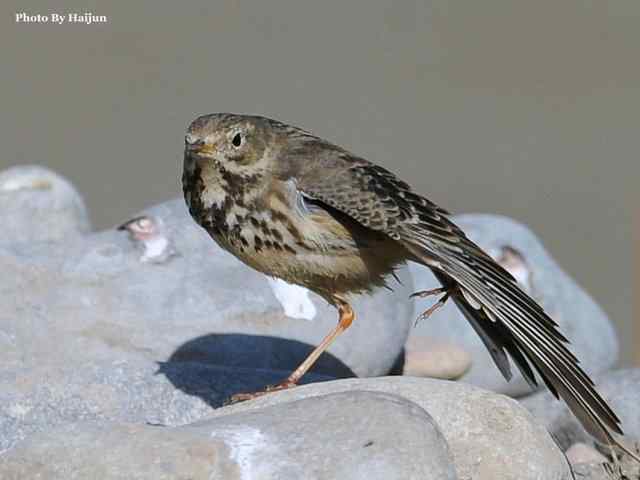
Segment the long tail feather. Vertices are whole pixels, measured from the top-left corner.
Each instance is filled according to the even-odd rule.
[[[444,236],[437,238],[425,234],[423,228],[412,232],[413,241],[404,243],[418,261],[432,269],[442,284],[452,291],[452,298],[484,342],[497,366],[508,381],[511,376],[507,352],[529,384],[535,387],[534,369],[555,396],[563,399],[588,432],[601,443],[617,446],[631,455],[635,455],[612,435],[622,433],[619,419],[595,389],[593,382],[581,368],[577,359],[567,348],[567,339],[557,330],[557,325],[534,300],[521,289],[512,276],[458,230],[449,233],[456,233],[455,242]]]

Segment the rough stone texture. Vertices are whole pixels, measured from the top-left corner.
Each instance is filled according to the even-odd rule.
[[[607,458],[591,446],[581,442],[578,442],[569,447],[565,453],[567,459],[572,466],[583,463],[594,463],[601,464],[607,462]]]
[[[4,303],[0,313],[0,360],[5,370],[34,365],[113,359],[124,353],[135,353],[152,360],[187,360],[220,365],[292,370],[336,324],[337,312],[318,297],[305,291],[303,300],[313,302],[315,312],[313,320],[288,317],[277,295],[287,297],[287,290],[273,289],[266,276],[254,271],[223,251],[189,218],[183,200],[178,199],[150,209],[148,213],[160,216],[178,254],[161,264],[140,262],[139,253],[125,232],[110,230],[78,238],[70,238],[63,244],[21,244],[0,252],[0,288]],[[398,273],[404,285],[396,285],[396,292],[380,291],[375,295],[358,297],[354,304],[358,317],[353,326],[337,340],[328,355],[322,356],[315,371],[334,376],[365,376],[386,374],[402,350],[412,321],[412,304],[406,299],[413,287],[406,270]],[[299,300],[299,289],[288,300],[294,303]]]
[[[18,243],[68,240],[69,236],[87,233],[91,228],[90,221],[83,200],[80,195],[68,181],[50,170],[39,166],[16,166],[0,172],[0,225],[2,225],[2,234],[0,238],[0,247]]]
[[[604,464],[596,463],[585,463],[573,465],[574,480],[636,480],[640,479],[640,466],[633,460],[627,458],[616,464],[609,462]]]
[[[521,224],[502,216],[473,214],[456,216],[454,221],[468,233],[469,237],[495,258],[499,258],[529,292],[559,324],[562,331],[572,342],[571,350],[582,360],[584,369],[592,375],[607,370],[617,361],[618,345],[614,330],[607,316],[588,294],[558,266],[531,231]],[[459,345],[472,355],[472,366],[460,380],[502,393],[517,396],[529,393],[531,389],[513,365],[513,380],[506,382],[496,367],[477,334],[451,301],[428,319],[419,323],[416,329],[411,332],[411,336],[427,336],[438,342],[449,342]],[[428,269],[415,264],[409,264],[416,289],[423,290],[434,288],[440,285]],[[433,298],[415,301],[415,318],[431,304]]]
[[[233,393],[256,390],[282,379],[336,324],[337,313],[311,292],[264,277],[221,250],[190,218],[181,198],[144,211],[157,220],[172,252],[151,262],[141,261],[141,249],[126,232],[109,230],[92,234],[81,198],[65,180],[43,168],[13,169],[0,174],[0,218],[12,231],[0,243],[0,416],[0,478],[207,478],[259,478],[266,468],[277,478],[455,478],[446,444],[425,410],[433,416],[450,445],[459,479],[569,479],[567,463],[548,435],[513,400],[462,384],[404,377],[319,383],[214,411]],[[405,268],[393,293],[383,290],[353,302],[358,319],[322,358],[307,381],[316,382],[338,377],[386,374],[400,356],[415,315],[408,295],[415,290]],[[453,366],[439,349],[431,359],[442,376],[457,377],[468,368],[468,359]],[[355,389],[394,393],[420,405],[379,393],[354,392],[290,403],[296,399]],[[468,343],[444,336],[435,340],[465,349]],[[523,277],[535,289],[538,279],[535,268],[532,275]],[[477,355],[469,349],[474,362],[465,379],[477,369]],[[45,222],[58,216],[55,229]],[[208,416],[214,417],[201,423],[191,423]]]
[[[580,464],[572,467],[574,475],[576,480],[621,480],[613,476],[609,470],[608,472],[606,466],[601,464]]]
[[[323,396],[247,412],[228,415],[182,427],[164,428],[131,424],[69,425],[46,434],[36,435],[0,458],[0,476],[7,480],[31,478],[64,479],[74,478],[127,479],[204,479],[247,480],[251,479],[384,480],[391,479],[452,480],[456,478],[451,456],[445,440],[427,413],[415,404],[396,396],[379,393],[355,391]]]
[[[596,378],[596,388],[622,421],[622,426],[627,438],[627,444],[640,441],[640,368],[613,371],[602,374]],[[571,413],[564,403],[556,401],[554,397],[548,392],[541,392],[522,399],[521,403],[552,433],[564,450],[575,442],[583,442],[593,446],[593,440]]]
[[[379,391],[401,396],[419,405],[431,415],[447,440],[453,454],[457,473],[460,479],[488,480],[571,479],[568,463],[546,430],[538,423],[513,399],[462,383],[410,377],[385,377],[370,379],[348,379],[314,384],[272,394],[247,402],[218,409],[211,414],[217,417],[258,410],[270,406],[336,392],[354,390]],[[367,416],[368,412],[363,407],[358,414]]]
[[[472,362],[471,355],[464,349],[458,345],[448,342],[437,342],[429,337],[411,336],[405,346],[405,360],[403,370],[403,375],[455,380],[464,375],[471,367]]]
[[[17,442],[37,432],[42,432],[62,424],[87,420],[104,420],[145,423],[176,426],[187,424],[203,417],[213,408],[220,407],[235,393],[260,390],[265,386],[281,381],[290,372],[215,366],[191,362],[172,362],[160,364],[126,353],[121,359],[83,362],[74,366],[43,366],[0,372],[0,452],[10,448]],[[303,383],[329,380],[325,376],[310,374],[303,379]]]
[[[127,232],[112,230],[82,235],[90,227],[79,220],[86,214],[82,202],[68,182],[43,168],[13,169],[0,175],[0,219],[7,217],[13,236],[0,244],[0,292],[3,302],[0,320],[0,451],[10,450],[19,441],[72,422],[87,420],[94,422],[114,421],[182,425],[195,421],[234,393],[259,390],[284,378],[336,324],[337,313],[311,292],[266,278],[221,250],[189,217],[182,198],[160,205],[144,212],[158,219],[175,253],[152,262],[141,262],[141,250]],[[320,361],[306,381],[320,381],[343,376],[385,374],[401,354],[412,320],[413,305],[406,299],[413,289],[407,270],[398,272],[403,285],[395,285],[395,293],[382,290],[372,297],[360,297],[353,303],[359,318]],[[58,221],[60,229],[39,237],[34,224],[12,220],[27,212],[35,220],[45,204],[75,221]],[[13,209],[17,200],[35,211]],[[64,232],[64,242],[53,241]]]

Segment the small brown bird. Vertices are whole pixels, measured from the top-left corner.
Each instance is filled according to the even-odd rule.
[[[185,137],[183,191],[191,215],[219,245],[256,270],[312,290],[339,309],[338,325],[286,380],[267,391],[293,387],[339,334],[352,325],[355,315],[349,303],[350,296],[384,285],[386,277],[408,259],[432,269],[443,288],[413,294],[420,296],[443,294],[436,304],[422,315],[428,315],[451,298],[459,307],[483,341],[503,375],[509,380],[512,376],[508,354],[530,385],[536,386],[535,370],[556,397],[562,397],[587,430],[600,442],[622,447],[612,434],[622,434],[618,418],[594,388],[594,384],[578,364],[578,360],[566,347],[567,339],[558,331],[556,323],[519,287],[512,275],[470,240],[451,220],[448,212],[413,191],[410,186],[385,169],[298,128],[263,117],[221,113],[202,116],[192,122]],[[236,401],[254,397],[261,393],[236,395]]]

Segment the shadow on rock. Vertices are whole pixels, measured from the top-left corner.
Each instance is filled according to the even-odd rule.
[[[303,342],[270,336],[239,334],[212,334],[193,339],[179,347],[166,362],[161,362],[157,373],[164,374],[174,386],[187,394],[197,396],[213,407],[221,406],[223,398],[241,392],[261,390],[267,385],[277,383],[285,378],[313,350],[314,346]],[[325,352],[307,375],[303,379],[302,384],[341,378],[355,377],[354,372],[338,358],[329,353]]]
[[[399,376],[403,375],[404,370],[406,361],[406,350],[407,349],[403,348],[396,358],[395,362],[388,373],[388,375],[395,376]]]

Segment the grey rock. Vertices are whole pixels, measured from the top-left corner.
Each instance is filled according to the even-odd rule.
[[[571,342],[570,348],[582,362],[584,369],[592,375],[608,370],[616,363],[618,356],[618,344],[613,327],[605,313],[585,291],[565,272],[559,267],[534,234],[525,226],[505,217],[493,215],[469,214],[454,217],[454,221],[467,232],[470,238],[503,264],[518,280],[526,291],[536,299],[559,325],[562,332]],[[451,301],[426,321],[421,321],[410,335],[431,337],[434,342],[448,342],[456,344],[468,351],[472,358],[472,365],[468,372],[461,377],[462,381],[514,396],[530,393],[530,389],[516,367],[512,365],[513,377],[509,383],[502,377],[477,334]],[[413,276],[416,289],[425,290],[441,286],[428,269],[416,264],[410,264],[409,268]],[[430,305],[431,301],[418,299],[415,303],[415,318]]]
[[[638,407],[640,396],[640,368],[632,368],[613,371],[602,374],[595,379],[597,389],[601,395],[620,419],[628,444],[636,442],[640,448],[640,411]],[[583,442],[589,445],[594,445],[593,440],[571,413],[564,403],[556,401],[554,397],[548,392],[541,392],[521,399],[521,403],[550,431],[564,449],[577,442]]]
[[[573,444],[565,453],[567,459],[572,466],[583,463],[594,463],[601,464],[607,462],[607,458],[591,446],[581,442]]]
[[[436,378],[450,380],[460,379],[471,367],[472,361],[470,354],[460,346],[449,342],[438,342],[429,337],[416,336],[410,336],[405,346],[405,360],[403,370],[403,375]]]
[[[636,461],[628,458],[626,458],[616,464],[612,462],[603,463],[582,463],[573,466],[574,480],[635,480],[640,478],[640,467]]]
[[[188,215],[182,198],[149,209],[145,213],[162,221],[176,254],[161,263],[141,262],[139,251],[126,232],[111,230],[69,239],[63,244],[22,244],[0,251],[0,288],[4,304],[0,314],[0,359],[5,370],[43,364],[70,364],[92,360],[111,360],[125,353],[136,353],[151,360],[188,361],[230,366],[292,370],[337,323],[337,312],[317,296],[305,290],[271,281],[220,249]],[[354,303],[357,319],[320,360],[314,371],[333,376],[365,376],[386,374],[402,351],[412,320],[412,304],[406,299],[413,288],[407,270],[398,272],[403,285],[395,285],[395,293],[382,290],[373,295],[358,297]]]
[[[616,477],[613,477],[607,470],[605,465],[599,464],[580,464],[572,467],[574,475],[576,480],[615,480]]]
[[[67,240],[70,236],[84,234],[90,231],[91,225],[82,197],[68,181],[45,167],[37,166],[15,166],[0,172],[0,224],[3,230],[0,240],[0,246],[6,246],[18,243],[41,242],[56,242]]]
[[[72,478],[129,479],[211,479],[240,480],[257,479],[362,480],[391,479],[452,480],[456,478],[451,456],[445,440],[427,413],[415,404],[393,395],[356,391],[317,397],[249,412],[241,412],[181,427],[163,428],[131,424],[69,425],[48,433],[34,436],[0,458],[0,475],[3,479],[46,478],[51,480]]]
[[[166,263],[169,259],[177,254],[171,240],[168,236],[161,218],[151,216],[143,215],[131,219],[118,227],[118,230],[128,232],[129,238],[138,248],[141,262]]]
[[[260,390],[266,385],[274,384],[284,379],[289,372],[271,370],[216,366],[190,362],[171,362],[159,364],[129,353],[118,359],[98,361],[84,361],[76,366],[55,366],[47,365],[0,372],[0,452],[9,449],[17,442],[36,433],[46,431],[57,426],[85,420],[134,422],[174,426],[188,424],[203,417],[216,407],[220,407],[235,393]],[[309,374],[302,382],[315,382],[329,380],[324,376]]]
[[[281,404],[289,405],[293,401],[337,392],[357,390],[378,391],[400,396],[421,406],[435,421],[450,446],[459,478],[484,480],[571,479],[568,462],[549,434],[516,400],[463,383],[412,377],[385,377],[368,379],[346,379],[303,386],[291,390],[273,393],[251,401],[214,410],[211,415],[217,417],[236,414],[240,412],[258,411],[266,407]],[[360,414],[366,414],[364,407]]]

